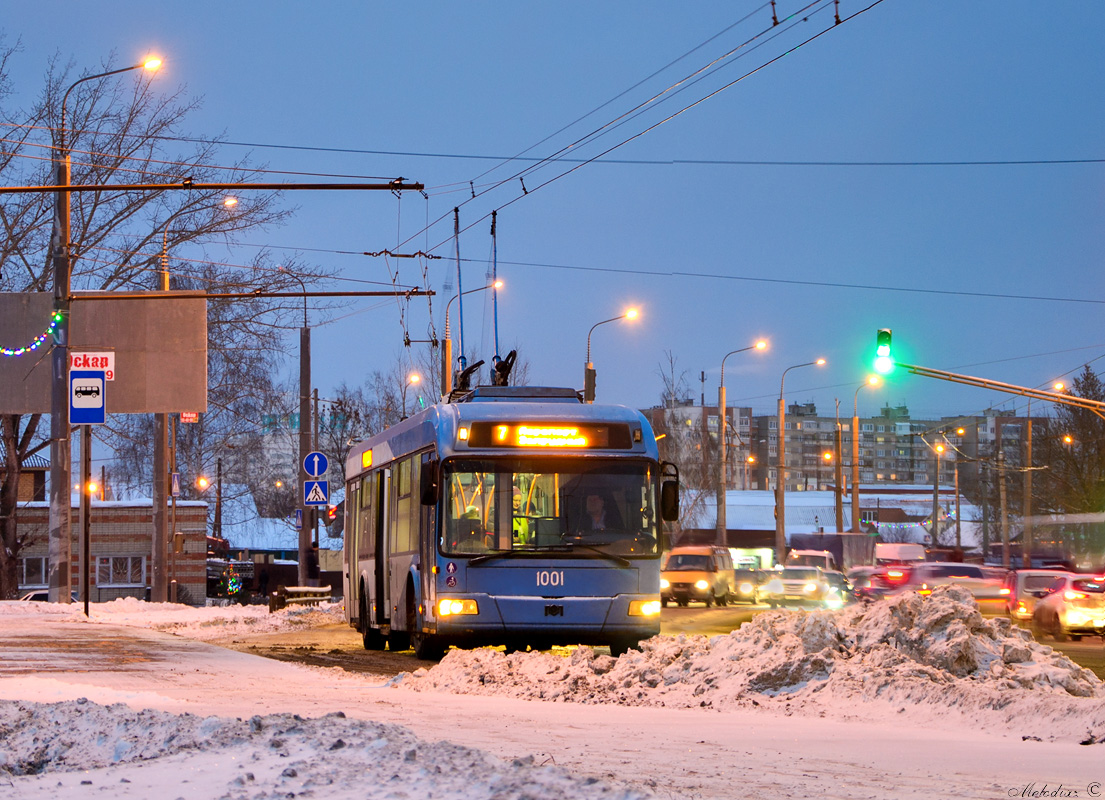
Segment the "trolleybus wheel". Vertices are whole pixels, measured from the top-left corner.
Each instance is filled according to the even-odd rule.
[[[440,660],[444,655],[446,648],[441,642],[440,637],[422,632],[413,595],[413,588],[408,586],[407,615],[407,622],[409,642],[414,651],[416,657],[423,660]]]
[[[371,627],[368,615],[367,604],[362,587],[362,593],[360,605],[360,625],[364,649],[368,650],[383,651],[387,641],[378,628]]]

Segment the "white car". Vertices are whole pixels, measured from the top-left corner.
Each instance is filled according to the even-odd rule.
[[[20,597],[20,601],[28,601],[47,602],[49,599],[49,590],[45,589],[40,589],[29,592]],[[71,602],[76,603],[80,602],[77,592],[71,592]]]
[[[784,567],[770,573],[762,592],[764,598],[772,608],[790,603],[801,604],[822,604],[829,593],[829,587],[820,568],[816,567]]]
[[[1083,635],[1105,635],[1105,576],[1080,575],[1067,573],[1058,578],[1050,593],[1036,602],[1032,620],[1033,631],[1038,639],[1050,634],[1056,641],[1064,641],[1069,637],[1077,642]]]

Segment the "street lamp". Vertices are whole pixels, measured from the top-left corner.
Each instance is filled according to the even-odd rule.
[[[931,538],[933,547],[938,544],[938,520],[939,506],[938,502],[939,494],[939,483],[940,457],[946,448],[941,442],[936,442],[933,447],[934,457],[934,483]]]
[[[297,581],[300,586],[307,586],[312,576],[308,574],[311,549],[311,533],[314,529],[314,508],[305,504],[307,477],[303,465],[312,448],[311,431],[311,345],[306,284],[301,276],[282,266],[278,270],[300,284],[303,298],[303,325],[300,332],[299,420],[299,466],[297,470],[299,494],[298,501],[302,523],[299,531],[297,548],[298,556]]]
[[[452,391],[453,385],[452,344],[450,329],[450,315],[449,310],[453,302],[462,296],[491,289],[497,290],[502,288],[503,280],[496,280],[489,284],[468,290],[462,291],[450,298],[446,305],[444,331],[444,340],[441,361],[441,379],[442,395],[446,396]],[[463,338],[460,346],[462,350],[461,356],[463,359]]]
[[[68,342],[71,265],[70,240],[70,204],[71,166],[66,134],[67,103],[70,94],[79,84],[138,69],[156,70],[161,64],[160,59],[150,58],[141,63],[81,78],[70,85],[63,96],[56,154],[56,184],[59,188],[56,195],[53,239],[54,315],[57,320],[52,358],[50,453],[49,561],[49,599],[54,602],[71,603],[71,567],[70,498],[69,494],[71,449],[68,415],[68,379],[69,361]],[[159,552],[159,543],[155,543],[154,556]],[[158,565],[155,559],[155,578]]]
[[[860,438],[858,408],[858,393],[864,386],[877,387],[882,380],[877,376],[870,376],[865,382],[857,387],[854,396],[854,408],[852,422],[852,484],[851,505],[852,523],[851,530],[857,534],[860,530],[859,484],[859,446]]]
[[[727,427],[727,406],[724,379],[725,362],[728,357],[735,354],[751,350],[764,350],[767,346],[767,340],[759,340],[755,344],[729,352],[722,358],[718,393],[719,431],[719,474],[716,499],[716,527],[719,546],[727,546],[727,501],[726,497],[727,487],[727,443],[726,439]]]
[[[601,325],[624,319],[635,319],[638,315],[637,309],[631,308],[621,315],[596,323],[590,328],[587,338],[587,355],[585,364],[584,403],[593,403],[595,395],[595,372],[591,358],[591,336],[594,330]]]
[[[785,534],[785,499],[786,477],[785,442],[785,405],[784,394],[785,376],[792,369],[810,366],[822,366],[827,362],[823,357],[815,361],[791,366],[785,369],[781,377],[777,416],[778,440],[778,449],[776,491],[776,562],[780,564],[784,562],[786,549]]]
[[[402,418],[405,419],[407,417],[405,404],[406,390],[409,386],[416,385],[421,381],[421,376],[416,373],[412,373],[408,378],[407,382],[403,385],[403,390],[401,394],[402,412]]]

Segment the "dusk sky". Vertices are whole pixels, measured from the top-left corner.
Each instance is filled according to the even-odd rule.
[[[499,335],[502,353],[516,346],[534,384],[582,387],[588,328],[635,306],[641,318],[601,326],[591,338],[600,401],[644,407],[659,401],[667,352],[688,375],[690,395],[715,400],[722,356],[766,336],[771,348],[729,357],[725,371],[729,402],[772,414],[785,368],[823,356],[828,366],[791,371],[786,378],[786,399],[850,415],[853,394],[868,373],[877,328],[893,328],[896,356],[906,362],[1030,386],[1047,386],[1105,355],[1103,253],[1105,249],[1105,4],[1085,2],[962,1],[841,0],[835,28],[833,1],[776,3],[780,25],[773,27],[770,2],[463,3],[81,2],[11,3],[0,24],[8,41],[23,42],[11,69],[18,107],[38,95],[50,56],[71,59],[77,73],[133,63],[154,52],[166,61],[156,80],[204,98],[186,132],[225,138],[226,163],[247,156],[267,169],[300,173],[272,180],[403,179],[425,183],[428,199],[414,193],[296,193],[285,201],[299,209],[288,225],[251,237],[253,243],[340,271],[347,278],[390,282],[388,263],[363,251],[425,250],[443,258],[426,262],[438,336],[445,302],[457,289],[452,209],[460,205],[463,288],[478,287],[491,267],[490,212],[498,208]],[[398,302],[375,299],[312,315],[315,381],[322,395],[406,357]],[[906,402],[915,417],[976,413],[990,405],[1024,409],[1023,399],[901,374],[883,389],[860,392],[860,412]],[[489,360],[495,351],[489,291],[464,298],[465,346]],[[402,316],[411,339],[429,338],[426,300],[418,300]],[[246,264],[256,248],[207,247],[205,257]],[[422,284],[421,263],[396,260],[402,284]],[[599,130],[557,161],[534,163]],[[365,288],[338,280],[329,290]]]

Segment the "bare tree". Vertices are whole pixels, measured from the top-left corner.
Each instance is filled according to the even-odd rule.
[[[44,90],[26,110],[1,109],[6,120],[5,143],[0,150],[0,180],[6,185],[52,185],[53,158],[59,143],[62,99],[71,87],[66,108],[66,148],[72,157],[72,184],[88,185],[258,181],[259,172],[244,160],[222,167],[218,140],[184,136],[183,122],[199,102],[180,89],[169,90],[141,75],[73,84],[78,77],[71,66],[53,58],[48,66]],[[182,249],[216,243],[231,245],[245,232],[282,223],[291,212],[280,207],[278,193],[267,192],[240,197],[229,213],[221,191],[112,191],[104,189],[71,195],[72,288],[121,290],[157,287],[163,252],[176,257]],[[250,414],[252,388],[233,380],[247,374],[268,374],[286,316],[297,305],[258,299],[241,304],[210,303],[209,348],[213,379],[208,424],[222,413],[220,437],[233,434],[235,423]],[[52,194],[5,194],[0,201],[0,291],[45,291],[51,287]],[[0,547],[0,599],[15,596],[19,553],[24,545],[16,531],[16,490],[22,461],[45,445],[40,415],[3,415],[3,442],[7,460],[0,492],[3,543]],[[171,262],[174,287],[212,290],[297,289],[321,278],[320,270],[294,264],[294,275],[274,269],[263,252],[237,267],[208,260]],[[141,417],[112,418],[107,440],[122,451],[119,474],[132,482],[145,479],[149,469],[148,420]],[[15,50],[0,39],[0,102],[8,101],[12,89],[5,69]],[[92,72],[106,72],[114,67],[111,58]],[[187,435],[205,438],[206,432],[194,431]]]

